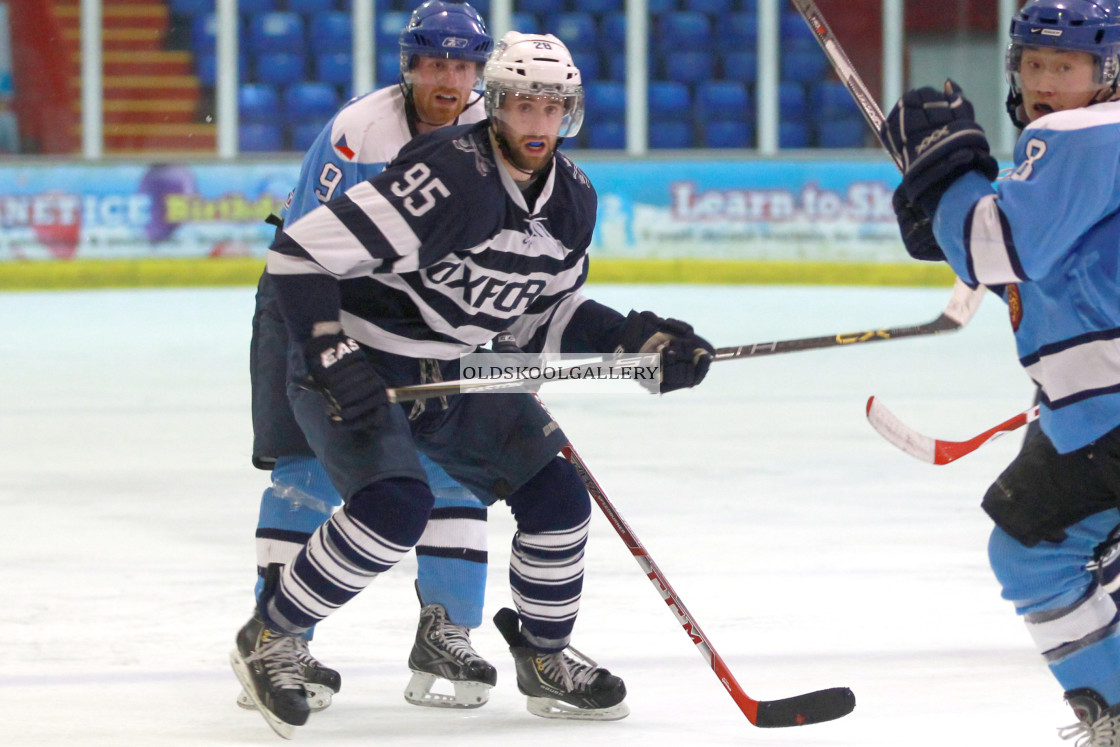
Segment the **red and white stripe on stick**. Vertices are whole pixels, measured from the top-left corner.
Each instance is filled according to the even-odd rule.
[[[939,465],[947,464],[971,453],[985,444],[1038,419],[1040,408],[1036,405],[965,441],[949,441],[930,437],[920,433],[904,423],[872,395],[867,402],[866,410],[868,421],[881,436],[901,450],[924,462]]]

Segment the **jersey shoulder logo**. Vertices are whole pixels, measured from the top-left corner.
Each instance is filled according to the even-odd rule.
[[[1021,296],[1017,284],[1009,284],[1006,288],[1006,299],[1008,307],[1011,325],[1014,332],[1018,332],[1023,316],[1023,308]]]
[[[491,160],[487,157],[486,149],[484,149],[479,141],[474,135],[469,133],[452,141],[452,145],[459,150],[463,152],[474,156],[475,167],[481,176],[488,176],[492,170],[493,164]]]
[[[334,149],[341,155],[349,160],[353,160],[356,154],[348,145],[346,139],[345,134],[342,134],[333,144]]]

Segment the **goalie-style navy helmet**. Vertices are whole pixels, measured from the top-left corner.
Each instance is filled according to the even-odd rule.
[[[1007,50],[1005,68],[1010,87],[1007,103],[1008,112],[1017,127],[1025,127],[1027,123],[1021,115],[1022,93],[1020,66],[1023,50],[1027,48],[1046,48],[1058,51],[1084,52],[1092,56],[1096,64],[1094,81],[1098,88],[1116,90],[1120,65],[1120,0],[1031,0],[1014,15],[1010,29],[1010,42]]]
[[[493,47],[493,42],[480,15],[472,6],[464,2],[452,2],[445,0],[427,0],[412,13],[408,26],[400,33],[400,68],[403,81],[408,84],[408,76],[416,56],[435,57],[466,60],[478,63],[480,73]]]

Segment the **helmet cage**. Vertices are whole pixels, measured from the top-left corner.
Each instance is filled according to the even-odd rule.
[[[474,8],[466,3],[429,0],[412,13],[408,26],[399,35],[401,83],[407,88],[412,85],[411,72],[418,56],[435,58],[464,60],[476,63],[477,73],[472,89],[481,90],[483,65],[489,57],[493,44],[482,19]]]
[[[1035,0],[1026,5],[1011,21],[1010,40],[1005,57],[1005,71],[1011,90],[1011,97],[1020,97],[1022,89],[1020,68],[1023,52],[1029,48],[1051,49],[1056,51],[1088,53],[1095,61],[1094,82],[1098,88],[1116,89],[1120,65],[1120,11],[1114,0]]]
[[[498,45],[486,66],[484,74],[484,94],[486,116],[495,122],[504,121],[503,108],[510,96],[554,98],[562,105],[564,113],[557,136],[562,138],[577,135],[583,123],[585,105],[580,73],[563,43],[553,35],[532,35],[508,32]]]

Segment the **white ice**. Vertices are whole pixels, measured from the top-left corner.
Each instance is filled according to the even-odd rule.
[[[987,566],[988,523],[979,498],[1018,449],[1020,434],[1010,435],[947,467],[925,465],[894,449],[873,432],[863,417],[866,398],[876,394],[900,417],[929,435],[965,439],[1027,407],[1032,389],[1016,358],[1005,307],[990,296],[972,324],[954,334],[719,363],[701,388],[662,397],[566,397],[549,403],[561,425],[751,698],[773,699],[833,686],[850,686],[858,696],[855,713],[831,723],[779,730],[753,728],[735,705],[603,516],[596,511],[575,645],[626,679],[632,715],[615,724],[546,721],[526,713],[506,647],[489,621],[473,635],[478,650],[498,665],[499,683],[484,709],[452,712],[412,707],[402,697],[416,616],[411,556],[320,627],[312,650],[345,676],[334,706],[297,731],[296,742],[326,745],[794,745],[835,746],[1057,745],[1056,728],[1073,720],[1053,680]],[[256,512],[267,475],[250,467],[248,355],[253,289],[0,293],[0,516],[0,745],[230,745],[279,743],[260,717],[233,705],[238,688],[227,662],[235,633],[251,613]],[[950,289],[592,286],[589,294],[621,310],[646,308],[688,320],[718,346],[925,322],[940,314]],[[511,517],[499,505],[492,512],[487,617],[510,602],[507,575]]]

